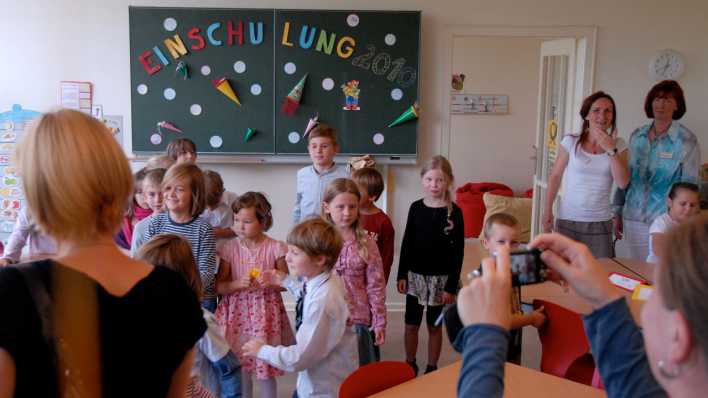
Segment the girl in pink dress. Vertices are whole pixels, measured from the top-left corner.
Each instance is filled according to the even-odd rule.
[[[225,327],[225,337],[234,352],[240,353],[242,345],[251,339],[258,338],[273,346],[294,344],[294,336],[285,309],[279,288],[270,287],[261,284],[263,271],[275,269],[287,272],[287,266],[284,258],[287,251],[287,245],[271,238],[264,233],[272,226],[271,205],[262,193],[248,192],[239,197],[233,204],[234,222],[232,228],[238,237],[229,241],[218,251],[221,259],[216,284],[217,292],[221,297],[216,314],[220,324]],[[283,375],[282,371],[252,357],[246,357],[239,354],[242,366],[242,386],[244,397],[252,397],[253,385],[251,377],[255,374],[259,387],[261,397],[277,397],[277,384],[274,377]]]

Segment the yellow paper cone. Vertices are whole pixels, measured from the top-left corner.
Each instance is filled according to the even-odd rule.
[[[213,81],[213,84],[216,89],[233,101],[238,105],[241,106],[240,101],[235,92],[226,78],[222,76],[222,78]]]

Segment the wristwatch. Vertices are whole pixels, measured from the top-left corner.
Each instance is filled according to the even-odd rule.
[[[606,152],[608,156],[613,157],[618,153],[618,151],[617,147],[615,147],[611,150],[609,150]]]

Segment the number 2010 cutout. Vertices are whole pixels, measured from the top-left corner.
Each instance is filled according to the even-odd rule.
[[[392,60],[390,54],[383,52],[376,54],[376,46],[369,44],[366,46],[367,52],[357,56],[352,59],[352,65],[366,70],[370,70],[375,74],[380,76],[386,74],[391,69],[390,73],[386,76],[387,80],[398,83],[401,87],[405,88],[411,86],[415,81],[417,77],[417,70],[409,66],[405,66],[406,58],[399,58]]]

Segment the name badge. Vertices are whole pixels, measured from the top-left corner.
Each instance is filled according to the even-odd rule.
[[[673,153],[671,152],[659,152],[658,157],[664,159],[672,159],[673,157]]]

